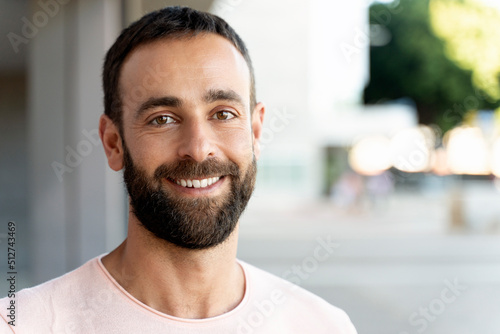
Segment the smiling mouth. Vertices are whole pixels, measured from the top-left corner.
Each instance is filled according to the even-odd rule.
[[[174,182],[178,185],[187,188],[205,188],[217,182],[222,177],[210,177],[212,178],[198,179],[177,179],[171,180]]]

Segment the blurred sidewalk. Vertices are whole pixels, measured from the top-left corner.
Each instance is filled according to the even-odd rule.
[[[442,192],[411,192],[394,194],[387,204],[374,210],[366,209],[351,213],[334,208],[330,201],[298,202],[257,200],[251,203],[241,222],[239,256],[243,260],[297,283],[345,310],[350,315],[360,334],[410,334],[419,333],[442,334],[500,334],[500,238],[498,226],[499,203],[498,192],[487,183],[466,185],[459,197]],[[336,247],[326,260],[315,257],[316,248],[330,240]],[[462,228],[452,227],[451,212],[458,208],[467,223]],[[459,287],[452,296],[448,286],[454,284]]]

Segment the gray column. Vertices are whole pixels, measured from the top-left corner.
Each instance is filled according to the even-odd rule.
[[[110,250],[123,239],[125,232],[125,198],[120,174],[109,172],[97,131],[98,119],[103,110],[101,80],[100,76],[104,54],[121,29],[121,9],[119,0],[64,0],[46,1],[44,6],[33,0],[31,17],[39,32],[30,40],[29,77],[30,191],[31,197],[30,204],[33,281],[37,283],[59,275],[78,266],[93,256]],[[48,18],[44,24],[41,12]]]

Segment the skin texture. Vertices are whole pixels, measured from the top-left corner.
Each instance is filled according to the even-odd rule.
[[[125,60],[120,79],[120,86],[123,103],[123,139],[117,126],[106,115],[101,116],[99,130],[109,165],[116,172],[124,167],[122,138],[126,144],[134,163],[152,177],[157,166],[183,160],[189,160],[200,163],[212,158],[236,163],[243,174],[250,168],[253,158],[258,158],[260,153],[259,142],[265,109],[262,103],[257,104],[251,113],[249,101],[250,89],[249,71],[243,57],[230,42],[215,34],[202,34],[195,37],[178,40],[170,39],[158,41],[138,47]],[[194,250],[179,247],[158,238],[141,226],[134,214],[130,209],[127,238],[120,246],[101,260],[111,274],[126,290],[143,303],[163,313],[182,318],[202,318],[213,317],[229,311],[238,305],[244,295],[245,285],[243,273],[236,260],[238,225],[224,242],[208,249]],[[164,190],[182,198],[217,197],[223,196],[229,192],[232,180],[229,175],[210,187],[202,189],[184,188],[164,178],[162,186]],[[147,101],[168,96],[168,102],[138,112]],[[222,91],[226,94],[212,94],[212,99],[205,98],[210,91]]]

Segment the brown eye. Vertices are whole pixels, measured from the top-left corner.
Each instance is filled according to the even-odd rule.
[[[219,120],[227,120],[233,118],[234,116],[231,112],[227,111],[218,111],[215,115],[215,117]]]
[[[156,125],[162,125],[170,123],[174,121],[171,117],[164,115],[163,115],[156,117],[153,121],[153,123]]]

